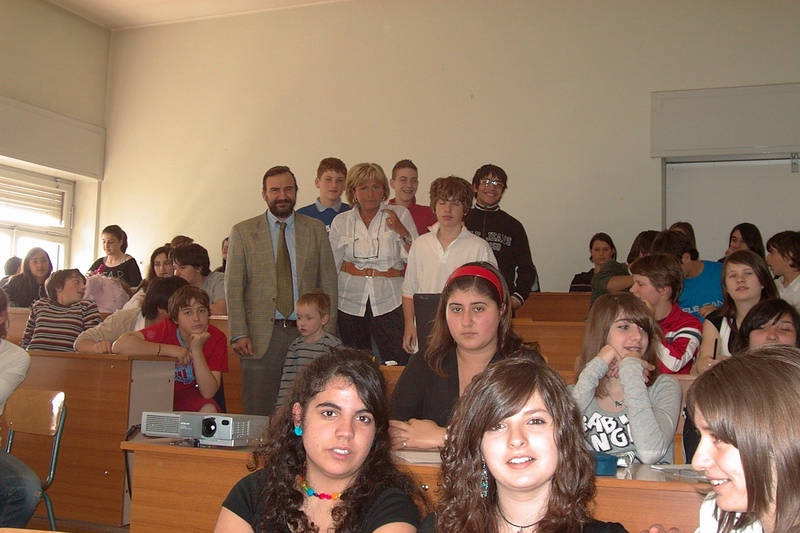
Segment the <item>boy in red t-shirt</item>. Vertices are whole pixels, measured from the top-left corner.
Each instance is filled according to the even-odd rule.
[[[152,355],[176,358],[173,410],[178,411],[219,412],[219,406],[213,398],[220,386],[221,373],[228,371],[227,350],[227,339],[219,329],[209,323],[209,297],[203,290],[192,286],[183,286],[170,297],[168,307],[169,319],[139,331],[126,333],[113,344],[114,353],[130,355]]]
[[[637,259],[629,268],[633,278],[633,285],[629,291],[646,303],[653,313],[662,331],[661,345],[657,354],[660,373],[688,374],[697,356],[702,336],[702,325],[696,317],[683,311],[677,303],[683,287],[683,275],[680,262],[675,257],[665,254],[654,254]]]

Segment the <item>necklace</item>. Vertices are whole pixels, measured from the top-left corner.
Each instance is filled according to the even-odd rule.
[[[298,475],[296,479],[302,491],[309,496],[313,496],[320,499],[335,500],[339,500],[342,493],[335,493],[331,494],[323,493],[318,493],[308,485],[303,475]]]
[[[619,401],[614,399],[614,398],[609,395],[609,399],[610,397],[616,407],[619,408],[623,407],[624,403],[624,399]]]
[[[531,524],[527,525],[518,525],[513,523],[506,518],[502,512],[498,507],[498,511],[502,519],[509,525],[513,527],[518,529],[517,533],[522,533],[524,529],[532,528],[540,523],[541,519]]]

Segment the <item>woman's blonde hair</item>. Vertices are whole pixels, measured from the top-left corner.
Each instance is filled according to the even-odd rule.
[[[375,180],[382,184],[383,188],[383,194],[382,201],[388,200],[389,182],[381,166],[375,163],[359,163],[350,168],[347,173],[345,185],[345,192],[348,204],[351,206],[355,206],[357,202],[356,195],[356,188],[373,180]]]

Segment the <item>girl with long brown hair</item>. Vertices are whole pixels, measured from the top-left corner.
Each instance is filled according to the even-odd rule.
[[[658,347],[660,343],[660,329],[647,305],[631,293],[619,292],[601,296],[591,309],[587,321],[583,350],[578,360],[579,381],[572,387],[572,394],[583,415],[586,439],[596,451],[617,455],[632,453],[635,460],[642,463],[673,462],[674,440],[682,397],[682,388],[673,376],[659,374],[656,364]]]
[[[426,354],[414,353],[393,390],[391,432],[396,447],[434,450],[443,446],[445,431],[453,406],[475,376],[491,364],[522,349],[533,350],[533,346],[525,346],[519,334],[512,329],[509,291],[500,271],[489,262],[473,262],[464,265],[453,272],[446,283],[441,296],[433,329],[428,339]],[[543,361],[539,353],[534,355]]]
[[[421,533],[552,533],[626,532],[620,524],[608,524],[592,520],[589,507],[595,493],[594,461],[583,441],[580,414],[560,376],[551,367],[526,357],[517,357],[497,362],[478,375],[456,405],[448,430],[448,438],[442,452],[441,493],[435,515],[426,519],[420,529]]]
[[[765,260],[754,252],[747,250],[740,250],[728,255],[723,264],[723,275],[721,281],[724,298],[723,307],[708,316],[703,325],[702,339],[697,360],[693,368],[693,373],[700,374],[725,358],[730,356],[735,345],[739,327],[743,322],[749,311],[759,302],[771,298],[778,298],[777,288]]]

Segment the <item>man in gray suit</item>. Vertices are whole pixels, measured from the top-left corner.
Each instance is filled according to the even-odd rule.
[[[275,408],[286,353],[291,343],[299,336],[293,304],[300,295],[318,288],[331,298],[330,320],[325,329],[335,333],[338,289],[338,277],[326,229],[321,221],[294,212],[297,188],[295,176],[287,166],[277,166],[267,170],[262,182],[262,195],[268,206],[266,213],[236,224],[231,230],[226,271],[226,295],[230,336],[233,349],[241,357],[243,410],[245,414],[271,415]],[[280,293],[291,284],[291,294]],[[289,261],[291,269],[291,283],[288,276]]]

